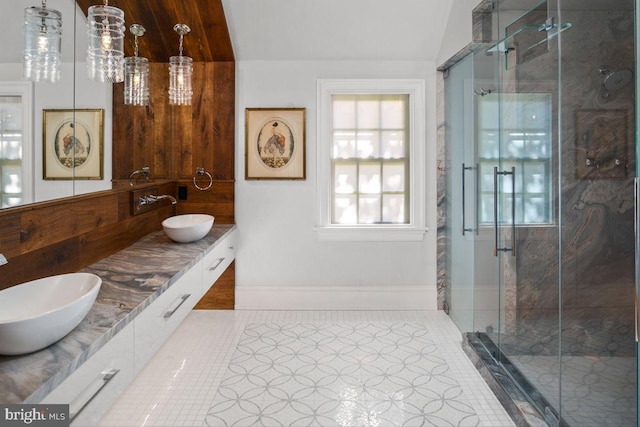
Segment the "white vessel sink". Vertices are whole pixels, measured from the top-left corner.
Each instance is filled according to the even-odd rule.
[[[161,223],[166,234],[173,240],[181,243],[194,242],[201,239],[208,234],[212,227],[214,222],[214,217],[206,214],[186,214],[174,216],[166,219]]]
[[[88,273],[72,273],[43,278],[18,285],[0,291],[0,355],[20,355],[40,350],[58,341],[74,329],[85,317],[95,301],[102,282],[101,277]]]

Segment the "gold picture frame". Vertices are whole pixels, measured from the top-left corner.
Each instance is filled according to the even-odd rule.
[[[45,109],[43,113],[43,180],[103,180],[103,162],[104,132],[103,127],[104,109]]]
[[[252,180],[306,180],[305,120],[306,108],[245,108],[245,115],[245,180]]]

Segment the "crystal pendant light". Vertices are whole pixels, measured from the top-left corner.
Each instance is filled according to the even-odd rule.
[[[145,28],[139,24],[134,24],[130,26],[130,31],[134,36],[134,56],[125,58],[124,95],[124,105],[145,106],[149,104],[149,68],[148,59],[143,57],[138,57],[138,38],[144,34]]]
[[[185,24],[175,24],[174,31],[179,34],[180,38],[179,49],[179,56],[170,56],[169,72],[170,76],[169,99],[170,105],[191,105],[192,97],[192,87],[191,82],[193,70],[192,62],[192,57],[183,56],[183,41],[184,35],[191,31],[189,27]]]
[[[88,10],[88,21],[87,25],[88,36],[87,66],[89,79],[98,82],[106,82],[115,83],[124,81],[124,12],[118,8],[108,5],[108,0],[105,0],[105,6],[91,6]]]
[[[62,16],[59,11],[46,8],[46,0],[42,0],[42,7],[30,7],[25,9],[24,14],[23,37],[23,74],[24,78],[39,82],[56,82],[60,79],[62,20]]]

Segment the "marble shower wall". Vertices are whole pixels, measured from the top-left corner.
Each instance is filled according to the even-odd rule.
[[[634,279],[634,208],[633,177],[635,169],[634,114],[634,86],[632,81],[619,90],[607,90],[603,84],[606,72],[602,69],[617,70],[633,70],[634,50],[633,2],[628,0],[626,10],[563,10],[563,21],[572,23],[572,27],[561,34],[561,146],[559,152],[555,146],[554,179],[556,189],[559,178],[561,194],[556,198],[558,227],[519,228],[515,312],[518,334],[523,337],[557,337],[558,304],[562,304],[563,351],[572,354],[633,355]],[[554,64],[544,65],[544,57],[551,52],[515,69],[517,82],[546,81],[540,74],[555,73]],[[541,345],[530,339],[520,339],[529,353],[534,346],[543,353],[557,354],[556,339]],[[558,164],[562,173],[558,177]]]

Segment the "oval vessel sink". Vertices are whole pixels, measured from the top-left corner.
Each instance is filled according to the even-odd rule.
[[[186,214],[174,216],[166,219],[161,223],[166,234],[173,240],[181,243],[194,242],[202,238],[208,234],[212,227],[214,222],[214,217],[206,214]]]
[[[33,352],[44,348],[58,341],[74,329],[85,317],[95,301],[102,282],[101,277],[88,273],[72,273],[43,278],[18,285],[0,291],[0,355],[18,355]]]

